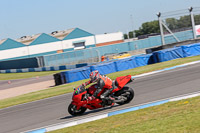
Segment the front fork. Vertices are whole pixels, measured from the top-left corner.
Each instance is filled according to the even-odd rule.
[[[78,110],[83,106],[81,105],[84,105],[87,103],[84,101],[82,101],[79,103],[72,101],[71,104],[75,105],[77,111]]]

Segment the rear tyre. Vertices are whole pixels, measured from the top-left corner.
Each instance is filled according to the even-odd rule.
[[[76,105],[71,104],[68,106],[68,110],[69,114],[73,115],[74,116],[80,115],[84,113],[87,109],[87,108],[82,107],[78,110],[76,109]]]
[[[121,96],[122,95],[127,98],[127,100],[120,102],[118,102],[116,103],[120,105],[129,103],[134,97],[134,92],[132,88],[128,87],[125,86],[124,88],[116,93],[115,96]]]

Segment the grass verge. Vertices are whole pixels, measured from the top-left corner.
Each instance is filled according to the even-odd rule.
[[[32,72],[18,73],[0,73],[0,80],[8,80],[21,79],[30,78],[38,76],[45,76],[52,75],[56,73],[58,73],[62,71],[66,71],[64,70],[61,70],[57,71],[50,71],[36,72]]]
[[[34,101],[46,98],[64,94],[66,93],[73,92],[73,87],[75,87],[86,81],[87,80],[81,80],[83,81],[79,81],[63,85],[55,87],[50,88],[45,90],[35,92],[15,97],[2,100],[0,100],[0,109],[3,108],[11,106],[20,104]],[[144,73],[162,69],[190,62],[200,60],[200,56],[195,56],[193,57],[183,58],[169,61],[155,64],[145,66],[127,70],[114,73],[108,75],[111,79],[115,79],[116,77],[130,74],[132,75],[136,75]]]
[[[126,113],[99,120],[75,126],[54,131],[47,133],[79,133],[81,130],[81,133],[90,133],[88,132],[95,133],[134,133],[132,132],[141,133],[195,133],[199,133],[200,131],[200,97],[194,97],[196,98],[192,98],[184,100],[174,102],[170,102],[165,104],[144,109]]]

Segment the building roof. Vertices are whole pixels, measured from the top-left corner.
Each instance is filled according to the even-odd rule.
[[[73,28],[71,29],[60,31],[55,31],[49,34],[50,35],[59,39],[62,40],[70,33],[76,28]]]
[[[71,29],[59,31],[54,31],[48,34],[44,33],[35,34],[35,35],[22,36],[22,37],[15,40],[16,41],[26,45],[33,45],[45,43],[57,41],[64,40],[72,39],[77,38],[89,36],[94,35],[86,31],[82,30],[78,28],[71,28]],[[6,39],[4,40],[0,40],[0,44],[4,42]]]
[[[25,45],[21,43],[16,41],[9,38],[7,39],[1,40],[0,45],[0,50],[4,50],[16,48],[23,47],[25,47]]]
[[[23,36],[20,38],[16,39],[17,42],[20,42],[26,45],[28,45],[34,41],[35,39],[41,35],[41,33],[38,34],[37,34],[30,36]]]
[[[60,40],[64,39],[68,34],[72,32],[75,28],[70,29],[61,31],[54,31],[48,34],[49,35],[56,38]],[[20,38],[16,39],[16,41],[20,42],[26,45],[29,45],[30,44],[42,34],[44,33],[38,33],[40,34],[36,34],[31,36],[23,36]]]
[[[1,40],[0,41],[0,45],[6,41],[8,39],[3,39]]]

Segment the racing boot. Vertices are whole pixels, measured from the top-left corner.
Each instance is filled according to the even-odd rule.
[[[105,98],[101,99],[102,101],[103,102],[99,104],[101,104],[101,106],[105,107],[107,104],[107,102]]]
[[[114,106],[115,103],[114,102],[115,99],[112,97],[108,97],[107,100],[107,104],[111,106]]]

